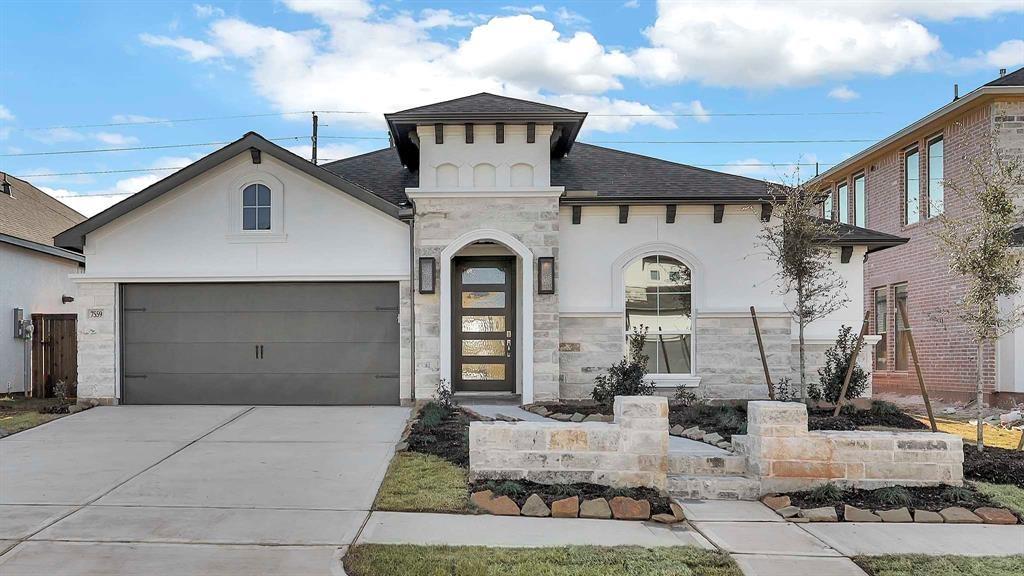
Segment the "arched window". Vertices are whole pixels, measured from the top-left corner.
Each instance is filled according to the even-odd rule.
[[[247,231],[264,230],[271,230],[272,215],[271,210],[271,193],[270,188],[263,184],[250,184],[243,189],[242,216],[242,228]]]
[[[663,255],[654,255],[641,258],[628,265],[624,271],[625,291],[625,328],[627,336],[636,328],[642,325],[648,328],[645,351],[649,358],[648,371],[652,374],[691,374],[693,370],[692,327],[692,285],[690,268],[677,259]]]

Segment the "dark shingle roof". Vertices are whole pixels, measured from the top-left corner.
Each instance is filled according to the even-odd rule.
[[[403,167],[395,147],[383,149],[321,165],[321,167],[361,187],[387,201],[397,205],[408,200],[404,189],[418,186],[418,172],[411,171]]]
[[[986,86],[1024,86],[1024,67],[1023,67],[1013,72],[1009,73],[984,85]]]
[[[832,244],[843,245],[865,245],[869,246],[869,252],[889,247],[897,246],[908,242],[909,238],[897,236],[848,224],[838,223],[838,239],[834,240]]]
[[[755,200],[768,197],[767,185],[764,181],[695,167],[623,151],[587,144],[579,142],[570,155],[551,161],[551,184],[565,186],[567,191],[596,191],[599,198],[671,199],[692,200]]]
[[[400,111],[393,114],[452,114],[475,113],[501,114],[512,113],[518,114],[541,113],[578,113],[570,109],[482,92],[480,93]]]
[[[0,233],[34,242],[54,246],[54,237],[61,232],[85,220],[84,216],[31,184],[8,174],[7,179],[11,186],[12,196],[0,192]]]

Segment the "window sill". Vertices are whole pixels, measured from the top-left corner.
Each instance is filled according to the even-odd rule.
[[[680,386],[688,388],[693,388],[698,387],[701,381],[701,376],[690,374],[648,374],[645,378],[646,381],[654,383],[655,387],[660,388],[674,388]]]
[[[278,243],[287,241],[287,234],[283,233],[267,232],[247,232],[247,233],[228,234],[226,238],[229,243]]]

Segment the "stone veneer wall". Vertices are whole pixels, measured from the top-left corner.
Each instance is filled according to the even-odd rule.
[[[830,481],[851,487],[871,489],[895,485],[909,486],[946,484],[963,485],[963,443],[961,437],[948,434],[925,432],[807,431],[807,407],[801,403],[754,401],[747,406],[748,423],[746,436],[733,436],[733,441],[738,453],[747,457],[748,474],[760,479],[762,494],[807,489]]]
[[[412,386],[412,372],[411,368],[412,356],[412,328],[411,324],[412,302],[411,282],[403,279],[399,284],[399,301],[400,349],[399,354],[400,358],[399,379],[400,393],[403,401],[411,398]]]
[[[624,353],[624,330],[623,321],[620,316],[564,317],[559,318],[560,334],[559,361],[560,365],[560,383],[559,390],[561,398],[574,399],[589,398],[596,377],[604,373],[608,367],[622,358]]]
[[[696,351],[697,373],[701,376],[700,391],[706,396],[712,398],[767,398],[768,392],[752,320],[748,314],[714,315],[698,312],[696,327]],[[791,365],[791,320],[788,314],[758,314],[758,321],[773,382],[790,375]]]
[[[78,370],[77,399],[81,402],[108,404],[116,404],[116,391],[117,377],[116,368],[118,355],[116,338],[117,312],[117,284],[106,282],[80,282],[78,286],[78,292],[75,303],[77,308]],[[100,317],[94,317],[98,313]]]
[[[451,242],[466,233],[479,229],[497,229],[512,235],[531,250],[533,259],[520,265],[535,267],[537,257],[558,257],[559,206],[557,197],[529,198],[464,198],[424,198],[416,200],[415,239],[415,257],[437,257],[439,269],[441,253]],[[534,400],[556,400],[559,393],[559,324],[557,295],[540,295],[534,286],[523,286],[518,298],[532,298],[534,308],[533,367],[523,366],[524,370],[533,370]],[[434,294],[414,294],[415,314],[416,378],[416,398],[423,399],[434,396],[440,376],[440,291]]]
[[[614,423],[474,422],[470,424],[470,472],[473,479],[523,479],[544,484],[577,483],[583,482],[615,487],[646,487],[665,489],[667,482],[668,458],[668,405],[666,397],[616,397],[614,407]]]

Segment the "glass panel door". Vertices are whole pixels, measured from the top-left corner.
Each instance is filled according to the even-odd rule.
[[[452,385],[455,392],[515,392],[515,350],[516,346],[515,325],[515,258],[487,257],[474,258],[462,257],[453,260],[452,313]]]

